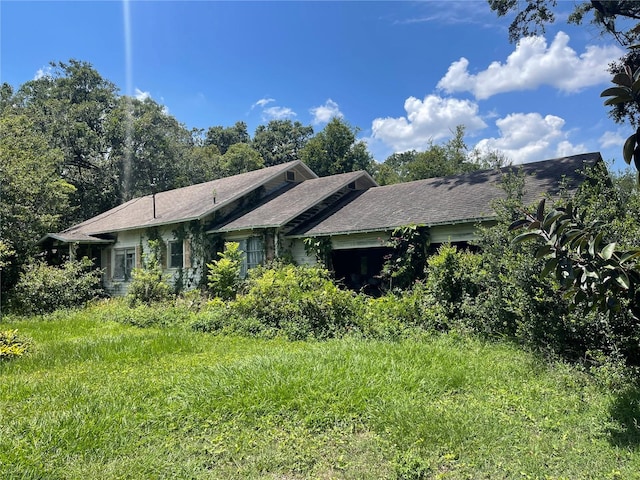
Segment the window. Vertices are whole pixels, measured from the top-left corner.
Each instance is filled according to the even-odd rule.
[[[240,242],[240,248],[244,253],[244,257],[240,276],[245,277],[248,270],[256,267],[264,263],[265,255],[264,247],[262,237],[254,236]]]
[[[115,258],[113,278],[119,280],[130,280],[131,276],[131,272],[135,265],[135,248],[115,249]]]
[[[183,268],[183,241],[173,241],[169,243],[169,268]]]
[[[295,180],[295,172],[290,170],[286,172],[286,181],[290,182],[294,182]]]

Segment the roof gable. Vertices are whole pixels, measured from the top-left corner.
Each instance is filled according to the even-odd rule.
[[[202,218],[228,205],[280,176],[284,182],[287,171],[294,170],[300,179],[318,178],[306,165],[299,161],[294,161],[216,180],[133,199],[121,205],[68,229],[60,233],[68,235],[76,233],[99,234],[162,225],[179,223]]]
[[[233,218],[214,227],[212,231],[226,232],[257,228],[281,227],[285,225],[347,187],[354,182],[354,188],[365,189],[377,185],[366,171],[358,171],[307,180],[300,183],[272,198],[265,199],[263,203],[238,217]]]

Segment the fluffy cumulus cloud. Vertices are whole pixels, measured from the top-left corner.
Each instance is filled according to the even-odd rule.
[[[316,125],[328,123],[332,118],[337,117],[341,118],[343,115],[339,108],[338,104],[334,101],[332,99],[328,99],[325,104],[317,107],[311,108],[310,111],[313,117],[312,123]]]
[[[374,140],[379,140],[392,147],[395,151],[422,150],[428,147],[430,142],[449,137],[458,125],[464,125],[469,133],[470,132],[485,128],[487,124],[479,117],[477,104],[467,100],[445,98],[435,95],[428,95],[423,100],[413,97],[406,98],[404,106],[407,117],[391,118],[375,118],[372,123],[372,136]]]
[[[581,55],[568,46],[570,38],[565,32],[559,32],[549,46],[544,37],[536,36],[524,38],[519,42],[514,52],[510,54],[505,63],[492,62],[487,69],[476,74],[469,73],[469,61],[464,57],[452,64],[437,86],[448,93],[469,91],[478,99],[486,99],[496,94],[513,91],[531,90],[543,85],[549,85],[569,93],[579,91],[584,88],[609,82],[611,77],[607,70],[609,63],[625,54],[621,49],[615,46],[598,47],[589,45]]]
[[[501,135],[497,138],[490,138],[484,139],[477,143],[476,148],[484,152],[497,150],[503,153],[515,164],[524,163],[550,158],[576,154],[585,152],[587,148],[583,144],[573,145],[568,139],[568,133],[562,130],[566,122],[561,118],[553,115],[543,116],[537,113],[515,113],[495,121]]]

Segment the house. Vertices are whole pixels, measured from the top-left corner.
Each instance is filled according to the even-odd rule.
[[[470,242],[478,225],[496,221],[491,202],[506,195],[500,184],[506,171],[521,172],[524,178],[524,202],[529,205],[546,195],[556,195],[563,189],[572,192],[584,180],[583,169],[603,162],[599,153],[589,153],[508,167],[379,187],[364,170],[320,178],[299,160],[217,180],[134,199],[64,231],[47,235],[40,241],[51,255],[63,251],[71,256],[90,256],[104,272],[103,282],[106,290],[115,295],[126,293],[133,267],[141,266],[145,254],[149,252],[149,240],[158,239],[164,247],[163,263],[166,273],[182,288],[193,288],[205,277],[205,266],[222,247],[224,241],[238,241],[244,253],[243,272],[276,257],[287,256],[300,264],[316,262],[315,256],[305,251],[304,238],[323,239],[331,249],[332,265],[338,278],[373,278],[380,270],[384,256],[388,253],[387,241],[395,228],[412,223],[428,226],[432,244]]]

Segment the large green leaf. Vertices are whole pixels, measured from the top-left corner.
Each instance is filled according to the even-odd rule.
[[[626,140],[623,149],[623,157],[625,162],[630,165],[632,159],[636,144],[637,135],[634,133]]]
[[[541,238],[541,232],[539,231],[534,231],[532,232],[525,232],[515,237],[512,241],[514,243],[520,243],[525,241],[537,239]]]
[[[607,245],[601,250],[600,255],[603,259],[608,260],[612,258],[614,251],[615,253],[616,242],[612,242]]]
[[[532,222],[528,219],[520,219],[513,222],[509,225],[508,230],[511,231],[519,229],[525,226],[530,224]]]
[[[627,103],[633,101],[633,97],[630,95],[624,95],[626,96],[622,96],[612,97],[606,100],[604,103],[605,106],[615,105],[623,103]]]
[[[630,87],[632,86],[632,82],[630,76],[624,73],[618,73],[613,77],[612,82],[618,85],[620,85]]]
[[[631,92],[629,88],[630,87],[612,87],[603,91],[600,95],[601,97],[614,96],[622,97],[623,96],[631,96]]]

